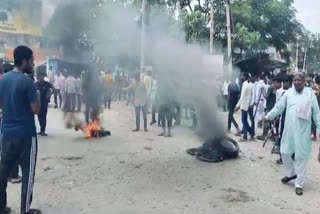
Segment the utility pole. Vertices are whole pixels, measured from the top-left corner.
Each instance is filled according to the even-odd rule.
[[[303,72],[305,72],[305,68],[306,64],[307,54],[308,48],[306,48],[304,56],[303,68]]]
[[[210,55],[213,55],[213,44],[214,36],[213,38],[214,30],[214,16],[213,3],[211,6],[211,12],[210,27]]]
[[[146,0],[142,0],[141,17],[141,42],[140,59],[140,72],[143,72],[143,69],[145,65],[145,29],[146,25],[145,20],[145,14],[146,4]]]
[[[296,48],[296,66],[295,70],[298,71],[299,70],[298,67],[299,51],[299,45],[297,41]]]
[[[227,27],[226,25],[227,29],[227,42],[228,50],[227,48],[228,52],[228,72],[230,73],[232,70],[232,47],[231,36],[231,32],[230,15],[230,4],[229,0],[226,4],[226,15]]]

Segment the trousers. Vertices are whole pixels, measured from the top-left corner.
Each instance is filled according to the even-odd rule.
[[[62,97],[60,89],[54,89],[54,97],[55,107],[58,107],[58,99],[57,99],[59,96],[59,106],[61,109],[62,101]]]
[[[73,112],[75,111],[76,103],[76,94],[74,93],[66,93],[65,100],[65,111],[68,112]]]
[[[255,122],[254,109],[253,107],[249,107],[248,112],[251,124],[251,134],[253,138],[255,135]]]
[[[161,106],[160,104],[159,111],[161,123],[161,125],[164,129],[166,126],[167,123],[167,127],[170,128],[172,127],[172,123],[173,117],[174,114],[173,109],[170,105],[166,104],[162,104]]]
[[[230,108],[232,109],[229,109],[228,120],[228,131],[232,130],[231,129],[231,124],[233,124],[237,130],[238,128],[239,130],[239,127],[233,115],[234,113],[234,108]]]
[[[283,163],[287,171],[287,176],[290,177],[297,175],[297,179],[295,181],[295,187],[303,188],[305,182],[305,178],[307,167],[307,162],[309,161],[299,161],[293,160],[292,155],[288,155],[283,153],[281,155]]]
[[[15,167],[17,163],[21,166],[22,174],[21,204],[20,210],[21,214],[26,214],[29,212],[33,196],[34,177],[35,175],[37,152],[37,138],[35,137],[20,138],[9,136],[3,136],[2,139],[1,162],[0,167],[0,213],[4,210],[7,204],[7,181],[13,168]]]
[[[248,111],[246,111],[242,110],[242,115],[241,119],[242,117],[243,131],[243,139],[247,140],[247,135],[248,131],[250,135],[252,138],[254,135],[254,124],[250,127],[249,123],[248,122]]]
[[[148,128],[147,127],[147,106],[145,105],[141,106],[135,106],[136,122],[136,128],[139,129],[140,129],[140,112],[142,111],[144,123],[144,129]]]
[[[47,117],[48,107],[48,103],[42,103],[41,105],[41,109],[39,115],[38,113],[38,118],[40,126],[40,132],[45,133],[47,122]]]

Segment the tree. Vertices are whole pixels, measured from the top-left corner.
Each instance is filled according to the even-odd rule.
[[[64,48],[64,55],[73,57],[80,56],[83,52],[87,51],[91,48],[90,41],[87,36],[90,28],[90,22],[93,17],[92,12],[88,12],[95,5],[91,3],[93,2],[87,1],[78,2],[74,2],[60,5],[55,11],[45,30],[45,35],[52,40],[55,44],[60,45]]]
[[[3,23],[7,21],[8,21],[8,16],[6,12],[2,11],[0,13],[0,21]]]
[[[184,26],[184,28],[186,35],[186,41],[189,43],[197,42],[202,43],[208,42],[209,29],[207,28],[207,24],[203,18],[201,12],[198,11],[190,14],[188,13],[183,13],[180,17]]]
[[[0,8],[2,8],[6,10],[11,11],[16,8],[18,7],[19,1],[20,0],[1,0],[0,3]]]
[[[250,30],[242,24],[238,23],[235,27],[234,38],[234,43],[236,47],[239,47],[240,51],[240,58],[241,58],[243,51],[250,51],[259,49],[258,47],[261,37],[260,33],[256,31],[252,32],[248,31]]]

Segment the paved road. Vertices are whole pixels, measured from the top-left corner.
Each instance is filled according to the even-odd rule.
[[[108,213],[117,214],[139,214],[143,213],[154,214],[206,214],[211,213],[228,214],[271,214],[275,213],[284,214],[319,213],[320,207],[320,166],[316,161],[315,150],[309,168],[304,197],[295,196],[294,187],[282,185],[279,180],[283,175],[283,168],[274,164],[276,157],[270,155],[271,144],[263,150],[261,142],[250,142],[241,144],[241,154],[239,159],[215,164],[203,163],[190,156],[186,155],[185,150],[190,147],[199,146],[199,141],[187,127],[190,121],[183,121],[184,127],[173,129],[174,138],[157,137],[157,134],[162,130],[158,127],[149,127],[149,132],[131,133],[134,126],[133,108],[125,106],[123,102],[113,103],[113,109],[104,111],[104,127],[112,131],[112,137],[90,140],[86,140],[82,133],[65,129],[62,114],[59,110],[49,109],[48,130],[49,137],[39,137],[39,153],[33,206],[42,209],[44,214],[104,214]],[[10,184],[8,188],[9,202],[15,213],[19,210],[20,186]],[[320,143],[315,143],[314,148],[318,147]],[[221,114],[224,118],[227,114]]]

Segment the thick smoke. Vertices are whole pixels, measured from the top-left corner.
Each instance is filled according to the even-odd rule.
[[[195,109],[197,113],[199,126],[198,134],[201,138],[208,139],[224,137],[225,133],[223,126],[220,120],[216,105],[217,79],[218,74],[214,67],[206,68],[203,62],[203,57],[207,55],[208,49],[195,44],[186,44],[183,25],[176,20],[162,8],[153,7],[147,17],[147,22],[145,44],[145,65],[152,66],[158,79],[167,80],[173,87],[168,88],[167,94],[174,94],[177,99],[182,105],[189,106]],[[91,25],[91,29],[88,36],[93,41],[94,47],[93,55],[102,56],[108,65],[123,64],[132,65],[126,67],[132,71],[139,69],[141,36],[141,22],[139,22],[139,8],[124,6],[117,1],[109,1],[98,10],[98,14],[96,18],[90,21]],[[57,0],[52,4],[52,8],[56,8],[59,1]],[[67,19],[69,14],[64,17]]]
[[[145,47],[146,65],[151,65],[159,79],[168,79],[174,87],[174,90],[167,90],[168,94],[176,93],[177,100],[183,105],[188,105],[194,107],[197,112],[200,128],[198,133],[201,138],[208,139],[224,137],[225,133],[217,111],[216,98],[216,80],[217,74],[214,67],[210,68],[205,68],[203,62],[203,57],[207,54],[207,50],[197,45],[186,44],[182,25],[163,12],[159,11],[153,11],[149,16],[147,23]],[[121,59],[133,59],[138,60],[140,56],[140,35],[141,29],[139,23],[135,22],[139,11],[135,8],[125,8],[108,4],[104,6],[98,19],[97,24],[93,27],[92,32],[97,42],[95,50],[97,54],[104,56],[107,61],[109,60],[114,62]]]

